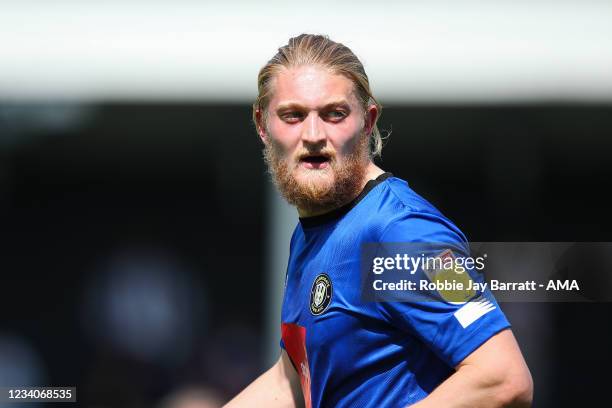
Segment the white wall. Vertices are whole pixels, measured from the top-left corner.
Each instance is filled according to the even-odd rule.
[[[205,1],[70,1],[0,0],[0,99],[37,99],[118,100],[147,99],[246,102],[254,98],[256,72],[290,36],[304,32],[326,33],[349,46],[363,59],[377,95],[384,103],[521,101],[542,99],[600,101],[612,101],[612,2],[603,0],[429,1],[389,1],[381,3],[359,0],[293,2]]]

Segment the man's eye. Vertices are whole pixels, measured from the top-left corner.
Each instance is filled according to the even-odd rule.
[[[302,114],[301,112],[286,112],[281,115],[282,119],[289,121],[295,121],[301,119],[303,115]]]
[[[342,119],[347,116],[345,112],[341,111],[329,111],[326,116],[334,120]]]

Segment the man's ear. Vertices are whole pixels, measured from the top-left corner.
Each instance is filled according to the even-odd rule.
[[[255,115],[257,132],[261,140],[266,145],[268,136],[266,131],[266,127],[264,123],[264,118],[265,112],[263,112],[261,108],[257,108],[255,112]]]
[[[370,104],[366,109],[364,120],[364,129],[366,134],[371,135],[374,126],[378,117],[379,113],[378,108],[375,104]]]

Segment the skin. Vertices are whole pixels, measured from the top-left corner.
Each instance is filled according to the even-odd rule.
[[[451,407],[478,408],[513,407],[515,408],[531,407],[533,395],[533,384],[531,375],[522,355],[519,347],[511,331],[507,329],[492,337],[462,361],[455,369],[455,373],[441,384],[426,398],[410,407],[417,408]]]
[[[345,162],[348,154],[356,149],[358,140],[363,133],[370,134],[378,114],[377,105],[370,105],[364,110],[354,94],[352,81],[344,76],[334,74],[324,68],[313,66],[304,66],[281,71],[273,82],[274,93],[269,103],[265,125],[262,111],[256,111],[259,135],[264,145],[273,142],[281,148],[283,156],[289,160],[289,165],[297,182],[301,184],[313,183],[323,188],[332,188],[336,177],[328,163],[314,164],[299,160],[301,156],[309,152],[324,152],[331,155],[340,166]],[[364,154],[365,177],[361,181],[360,187],[354,195],[345,199],[345,203],[351,201],[368,182],[384,172],[370,160],[368,155]],[[323,208],[316,211],[297,207],[300,217],[313,216],[333,210],[335,208]]]
[[[282,70],[274,80],[274,93],[268,108],[267,121],[263,120],[264,112],[256,111],[258,132],[263,143],[277,143],[288,162],[297,181],[301,183],[315,183],[324,188],[334,184],[335,175],[329,166],[299,161],[304,152],[326,150],[341,164],[350,152],[355,150],[359,136],[365,131],[369,135],[379,112],[374,104],[363,109],[354,95],[352,82],[346,77],[334,74],[320,67],[306,66]],[[533,386],[531,376],[512,332],[507,329],[493,336],[455,367],[455,372],[426,398],[412,406],[416,408],[447,407],[493,408],[498,407],[530,407],[532,402]],[[283,350],[277,363],[264,373],[227,404],[226,407],[302,407],[303,403],[299,377],[292,365],[286,352]],[[369,180],[375,178],[384,172],[366,156],[363,160],[367,170],[360,184],[362,189]],[[311,216],[333,210],[328,208],[314,212],[297,207],[301,217]],[[355,198],[347,197],[346,202]]]
[[[258,406],[276,408],[302,408],[304,405],[299,376],[293,366],[286,352],[283,350],[278,361],[227,404],[223,407],[228,408],[249,408]]]

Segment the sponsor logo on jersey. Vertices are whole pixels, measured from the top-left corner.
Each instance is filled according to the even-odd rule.
[[[299,375],[304,399],[304,404],[306,408],[311,408],[311,379],[306,346],[306,331],[305,327],[290,323],[282,323],[281,328],[282,337],[285,348],[296,370]]]
[[[310,310],[313,315],[319,315],[323,313],[330,304],[332,296],[332,282],[327,274],[319,274],[315,279],[312,286],[310,297]]]

